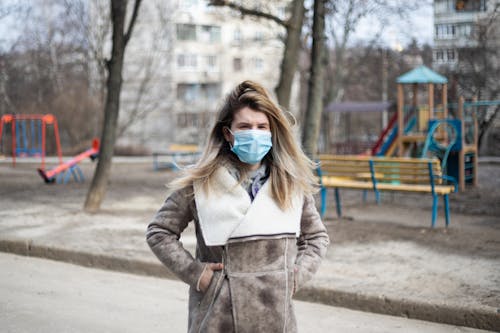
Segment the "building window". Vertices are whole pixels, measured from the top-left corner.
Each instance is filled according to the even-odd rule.
[[[254,68],[256,72],[262,72],[264,68],[264,64],[263,59],[259,58],[254,58],[252,62],[253,62]]]
[[[242,59],[240,58],[234,58],[233,61],[233,70],[236,72],[242,71],[243,67],[242,63]]]
[[[233,37],[233,41],[237,43],[241,43],[242,39],[242,34],[240,29],[238,28],[234,30]]]
[[[177,117],[177,127],[180,128],[188,128],[197,127],[199,122],[199,118],[201,115],[197,113],[178,113],[176,119]]]
[[[448,49],[446,53],[447,55],[447,61],[451,62],[455,61],[455,50],[451,49]]]
[[[466,37],[471,35],[472,27],[472,23],[462,23],[458,24],[435,24],[435,33],[436,39],[449,39],[462,36]]]
[[[472,23],[463,23],[465,24],[461,24],[457,25],[457,29],[456,27],[457,32],[456,32],[458,36],[463,36],[467,37],[471,35],[472,29]]]
[[[194,102],[199,96],[199,85],[197,84],[193,84],[179,83],[177,86],[177,100],[184,102]]]
[[[440,62],[444,61],[444,54],[443,50],[438,50],[436,51],[435,52],[435,59],[436,61],[440,61]]]
[[[254,40],[257,41],[261,41],[265,38],[263,38],[263,32],[259,30],[255,32],[254,36]]]
[[[196,69],[197,67],[197,55],[193,54],[178,54],[177,57],[177,64],[178,68],[185,69]]]
[[[200,40],[204,42],[208,42],[213,43],[220,42],[221,38],[221,31],[220,27],[216,26],[203,25],[202,27],[201,25],[201,36]]]
[[[488,0],[457,0],[455,3],[455,10],[458,12],[471,12],[486,11],[487,7],[486,5],[487,1]]]
[[[434,1],[434,7],[435,13],[439,14],[440,13],[445,13],[454,12],[455,10],[455,4],[456,0],[445,0],[443,1]]]
[[[196,103],[205,104],[208,102],[214,102],[218,101],[221,96],[221,85],[217,82],[212,83],[195,84],[185,83],[179,83],[177,86],[177,100],[186,103]]]
[[[205,57],[206,62],[206,66],[207,70],[212,71],[218,70],[217,69],[217,57],[213,55],[210,55]]]
[[[435,33],[436,39],[445,39],[454,38],[456,33],[456,26],[452,24],[436,24],[435,27]]]
[[[177,40],[178,40],[189,41],[187,40],[195,41],[196,39],[196,25],[190,24],[177,24],[176,29],[177,36]]]
[[[221,85],[218,83],[208,83],[202,85],[202,89],[204,96],[205,97],[207,101],[212,102],[218,101],[220,97],[221,93]]]
[[[285,20],[286,16],[286,6],[279,6],[277,9],[277,15],[280,19]]]

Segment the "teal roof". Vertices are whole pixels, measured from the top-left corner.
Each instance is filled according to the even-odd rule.
[[[398,83],[408,84],[413,83],[431,83],[442,84],[447,83],[447,78],[433,71],[427,67],[422,65],[398,77],[396,81]]]

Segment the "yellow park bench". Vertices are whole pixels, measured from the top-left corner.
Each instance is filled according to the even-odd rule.
[[[376,203],[380,204],[380,191],[390,191],[428,193],[432,195],[433,202],[431,226],[434,228],[437,216],[438,197],[443,195],[446,225],[449,226],[449,194],[457,191],[457,183],[455,179],[443,174],[439,159],[435,158],[409,158],[342,155],[319,155],[319,163],[317,171],[321,187],[321,216],[325,215],[327,204],[327,192],[329,188],[333,188],[335,192],[336,209],[338,217],[342,216],[341,199],[339,189],[343,188],[363,190],[365,195],[367,190],[374,190]]]
[[[171,144],[166,151],[161,151],[153,152],[153,166],[154,170],[158,170],[168,168],[173,170],[177,170],[181,169],[180,164],[184,163],[185,164],[194,163],[201,153],[199,146],[195,145],[183,144]],[[167,161],[162,160],[162,157],[166,157]]]

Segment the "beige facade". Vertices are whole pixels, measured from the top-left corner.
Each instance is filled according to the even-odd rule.
[[[144,111],[142,116],[119,138],[118,145],[142,146],[152,151],[166,150],[171,143],[185,143],[203,145],[223,97],[239,82],[250,79],[261,83],[272,92],[278,81],[283,50],[283,43],[280,39],[286,31],[273,22],[244,17],[229,9],[208,7],[204,0],[143,1],[136,28],[126,52],[121,108],[120,123],[124,123],[132,115]],[[279,15],[285,16],[285,6],[276,6],[271,10]],[[137,96],[141,89],[145,90],[139,101]]]

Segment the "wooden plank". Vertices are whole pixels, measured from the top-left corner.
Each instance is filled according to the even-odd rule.
[[[373,189],[373,186],[371,182],[363,181],[358,181],[346,179],[337,178],[333,177],[323,177],[322,181],[324,186],[329,187],[345,188],[360,189]]]
[[[171,144],[168,149],[169,151],[176,152],[193,152],[191,153],[199,152],[200,150],[199,146],[195,145],[181,144]]]
[[[405,184],[397,185],[382,183],[384,184],[377,184],[377,189],[381,191],[398,191],[413,192],[432,193],[431,185],[418,185],[420,184],[411,185]],[[455,187],[446,185],[439,185],[435,187],[435,192],[440,195],[452,193]]]
[[[323,178],[323,185],[327,187],[340,188],[363,189],[373,189],[373,186],[371,182],[358,181],[338,178],[332,177]],[[377,183],[377,189],[381,191],[397,191],[410,192],[431,193],[432,189],[430,185],[418,184],[401,184]],[[454,190],[454,186],[448,185],[435,185],[435,192],[440,195],[452,193]]]

